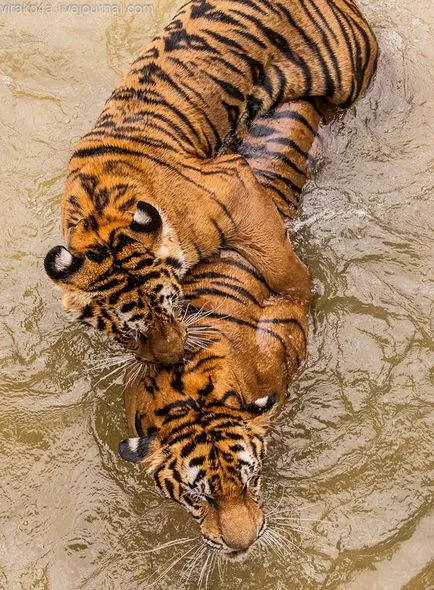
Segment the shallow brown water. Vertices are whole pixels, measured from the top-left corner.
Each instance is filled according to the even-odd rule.
[[[433,154],[432,119],[433,8],[430,0],[371,0],[362,3],[378,35],[382,51],[377,78],[365,99],[323,131],[317,169],[305,192],[304,212],[296,226],[297,246],[313,272],[317,292],[307,366],[291,391],[291,400],[273,425],[263,487],[270,506],[295,510],[301,532],[293,532],[284,557],[267,552],[227,568],[221,581],[213,574],[209,588],[257,590],[353,589],[412,590],[433,587],[434,514],[430,506],[433,441],[430,320],[432,308],[432,218],[430,162]],[[109,357],[107,345],[81,327],[68,324],[56,293],[42,272],[43,255],[60,238],[58,204],[69,151],[76,139],[88,130],[123,70],[181,2],[154,0],[135,17],[128,13],[128,3],[112,4],[120,14],[73,14],[54,9],[33,13],[0,11],[0,68],[2,167],[0,246],[2,251],[0,342],[3,374],[1,382],[0,588],[32,590],[132,590],[149,588],[157,573],[177,551],[145,554],[146,549],[175,538],[195,536],[197,529],[182,510],[155,495],[153,486],[139,470],[119,460],[116,443],[126,432],[119,380],[113,384],[108,369],[91,369],[97,360]],[[198,587],[194,576],[187,584],[177,568],[153,587],[182,589]]]

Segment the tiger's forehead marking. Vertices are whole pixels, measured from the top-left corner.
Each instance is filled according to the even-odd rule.
[[[188,444],[183,448],[188,448],[189,454],[183,458],[179,465],[185,484],[198,493],[207,494],[214,496],[222,492],[228,482],[232,485],[246,484],[251,477],[254,470],[260,463],[260,457],[255,457],[253,450],[249,450],[249,445],[242,435],[234,437],[221,435],[217,443],[213,438],[212,429],[206,433],[206,439],[201,439],[199,444]],[[233,443],[235,437],[237,442]]]

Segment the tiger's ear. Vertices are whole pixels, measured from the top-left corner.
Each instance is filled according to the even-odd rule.
[[[245,405],[243,409],[248,412],[254,415],[252,416],[254,417],[262,415],[272,409],[275,405],[277,401],[277,394],[273,394],[271,395],[262,397],[249,404]]]
[[[160,214],[154,206],[144,201],[139,201],[130,226],[133,231],[144,233],[156,233],[160,231],[162,226],[162,219]]]
[[[119,453],[122,458],[123,459],[130,462],[137,463],[144,461],[146,459],[156,451],[158,447],[158,443],[155,436],[150,436],[148,437],[136,437],[125,439],[119,443]]]
[[[44,268],[49,277],[55,282],[62,282],[66,281],[76,272],[80,269],[83,263],[83,258],[72,255],[70,251],[63,246],[58,245],[50,250],[45,257],[44,262]]]

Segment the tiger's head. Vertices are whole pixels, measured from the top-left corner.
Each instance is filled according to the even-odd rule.
[[[131,350],[136,357],[142,360],[167,364],[177,363],[183,357],[186,332],[180,317],[179,305],[181,294],[180,279],[185,271],[183,255],[176,237],[160,211],[149,202],[123,197],[123,206],[107,206],[83,212],[83,216],[69,227],[69,247],[56,246],[47,253],[44,264],[47,275],[63,290],[63,306],[80,320],[113,337]]]
[[[266,396],[240,408],[238,395],[234,390],[226,393],[224,402],[214,400],[209,405],[190,399],[170,404],[170,408],[166,408],[163,423],[157,432],[155,428],[149,429],[146,435],[127,439],[120,443],[119,450],[123,459],[136,463],[142,463],[154,479],[157,486],[164,495],[183,505],[200,525],[202,538],[205,544],[229,559],[242,558],[267,528],[259,496],[261,469],[266,450],[264,423],[266,419],[265,413],[276,403],[276,396]]]

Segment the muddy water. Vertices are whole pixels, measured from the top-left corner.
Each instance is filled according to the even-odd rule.
[[[291,401],[273,426],[264,482],[265,497],[280,511],[294,509],[296,531],[282,531],[289,540],[282,556],[271,551],[227,568],[220,582],[216,574],[209,579],[209,588],[242,587],[247,590],[328,588],[393,590],[430,588],[433,583],[434,514],[430,509],[433,418],[430,373],[433,357],[430,336],[432,241],[432,218],[430,162],[432,155],[432,60],[433,10],[430,0],[369,0],[363,6],[378,35],[382,51],[377,79],[364,100],[323,130],[314,178],[306,188],[303,216],[295,227],[298,249],[313,271],[316,290],[308,364],[291,391]],[[41,270],[44,252],[60,239],[58,204],[68,152],[77,138],[89,129],[111,89],[134,56],[171,15],[177,2],[158,0],[146,5],[120,3],[99,11],[44,5],[37,11],[0,8],[0,70],[2,177],[0,235],[2,262],[0,290],[1,314],[0,589],[51,590],[146,589],[178,552],[143,553],[159,543],[196,534],[196,529],[182,510],[155,495],[152,484],[139,471],[117,458],[116,444],[126,431],[119,383],[108,367],[94,368],[97,362],[110,356],[107,345],[81,327],[68,324],[56,294]],[[178,567],[153,587],[183,589],[197,586],[194,573],[187,584]]]

